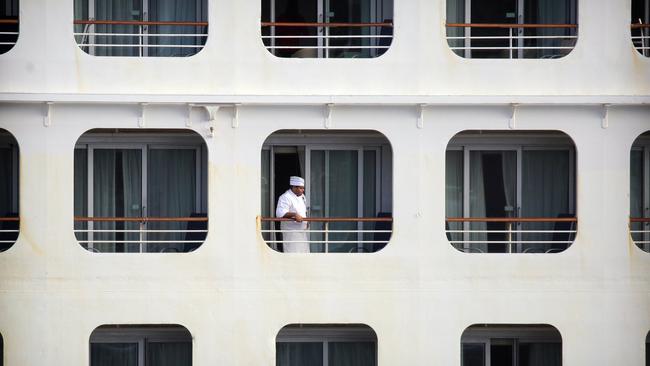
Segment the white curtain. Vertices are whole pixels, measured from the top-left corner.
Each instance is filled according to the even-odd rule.
[[[308,213],[310,217],[326,217],[325,187],[326,185],[325,181],[329,175],[325,170],[326,151],[322,151],[312,150],[310,156],[310,174],[309,191],[305,193],[309,199],[308,206],[309,211]],[[326,247],[322,244],[310,244],[311,252],[323,252]],[[325,240],[323,233],[310,233],[310,240],[319,241]],[[312,222],[309,224],[311,230],[323,230],[324,226],[321,222]]]
[[[330,217],[357,217],[359,213],[358,210],[358,151],[354,150],[331,150],[329,153],[329,170],[327,179],[329,183],[329,196],[328,202]],[[330,244],[329,249],[333,252],[346,252],[357,247],[356,242],[358,238],[357,233],[332,233],[329,240],[338,241],[345,241],[349,243],[341,244]],[[357,222],[348,222],[346,223],[330,223],[329,228],[332,230],[357,230]]]
[[[193,213],[197,213],[196,200],[197,195],[196,188],[197,181],[196,172],[196,151],[192,149],[157,149],[149,149],[148,172],[148,217],[190,217]],[[188,222],[151,222],[147,224],[148,229],[159,230],[187,230]],[[166,244],[148,244],[147,250],[151,252],[170,251],[184,252],[186,248],[183,244]],[[186,233],[152,233],[147,235],[149,240],[185,240]]]
[[[483,159],[483,153],[479,151],[470,151],[470,191],[469,193],[470,207],[469,217],[486,217],[486,201],[484,182]],[[482,244],[487,240],[487,233],[471,233],[469,236],[470,240],[475,241],[482,241],[483,243],[477,244],[472,244],[471,247],[487,253],[487,244]],[[487,230],[487,225],[483,221],[469,224],[470,230]]]
[[[463,206],[464,202],[463,197],[464,184],[463,177],[463,158],[464,152],[461,150],[448,150],[446,153],[445,184],[446,182],[445,197],[445,211],[446,217],[463,217]],[[445,227],[450,230],[462,230],[464,224],[457,222],[447,223]],[[460,233],[448,234],[448,238],[453,241],[457,241],[462,240],[464,234]],[[462,248],[462,244],[456,246]]]
[[[562,343],[531,343],[526,345],[528,350],[526,359],[520,359],[520,365],[525,366],[562,366]]]
[[[329,342],[328,347],[328,354],[329,366],[376,366],[376,349],[374,342]]]
[[[192,366],[192,342],[148,342],[146,346],[147,359],[146,366]]]
[[[149,5],[149,20],[154,21],[171,21],[198,22],[207,21],[207,15],[203,11],[202,1],[192,0],[150,0]],[[152,34],[195,34],[208,33],[204,26],[173,26],[165,25],[163,26],[153,26],[148,30]],[[150,43],[156,44],[191,45],[201,45],[205,43],[205,38],[199,37],[150,37]],[[159,47],[153,47],[148,50],[150,56],[187,56],[195,54],[199,48]]]
[[[142,213],[142,157],[141,150],[129,149],[94,149],[93,190],[93,217],[140,217]],[[93,246],[102,252],[110,252],[117,251],[136,252],[140,250],[140,245],[136,243],[123,244],[117,243],[100,243]],[[139,223],[105,222],[94,222],[94,229],[111,230],[138,230]],[[135,233],[94,233],[94,240],[100,240],[131,241],[139,239],[139,235]]]
[[[573,214],[570,209],[569,194],[570,190],[569,173],[569,150],[528,150],[523,152],[522,171],[522,217],[542,217],[555,218],[561,215]],[[552,230],[556,227],[556,223],[527,223],[522,225],[523,230]],[[553,240],[552,234],[525,234],[522,240]],[[540,245],[531,244],[524,247],[540,251],[547,249],[548,245],[538,244]]]
[[[91,343],[90,352],[90,366],[138,366],[138,343]]]
[[[577,24],[575,17],[577,0],[527,0],[525,7],[527,15],[525,18],[527,23],[538,24]],[[575,45],[575,40],[554,39],[538,39],[529,45],[543,47],[564,47]],[[543,28],[534,30],[537,36],[560,36],[577,35],[576,29]],[[537,57],[556,57],[567,54],[570,50],[547,49],[549,50],[543,50],[533,51]]]
[[[141,0],[86,0],[89,1],[95,1],[95,12],[94,17],[97,20],[130,21],[142,21],[142,5]],[[94,54],[100,56],[136,56],[140,54],[140,47],[96,47]],[[138,34],[141,27],[132,25],[95,25],[88,30],[95,29],[95,33],[121,33]],[[140,44],[140,37],[136,36],[96,36],[95,43],[102,44]]]
[[[323,366],[323,344],[320,342],[276,342],[276,366]]]

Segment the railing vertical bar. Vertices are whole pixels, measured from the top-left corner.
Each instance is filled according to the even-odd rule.
[[[328,253],[329,253],[329,222],[325,222],[324,224],[325,238],[325,252]]]

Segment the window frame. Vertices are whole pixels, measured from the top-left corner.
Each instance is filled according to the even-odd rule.
[[[300,324],[291,324],[282,328],[278,333],[275,340],[277,350],[277,343],[318,343],[322,344],[323,360],[323,366],[329,366],[329,343],[340,343],[371,342],[375,344],[375,366],[378,364],[378,356],[379,342],[375,331],[369,326],[363,324],[349,325],[338,327],[327,326],[319,327],[312,324],[303,324],[311,327],[305,328],[292,327]]]

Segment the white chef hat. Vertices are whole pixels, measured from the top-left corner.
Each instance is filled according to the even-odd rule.
[[[304,179],[300,177],[296,176],[291,176],[290,179],[290,183],[289,181],[290,186],[297,186],[304,187]]]

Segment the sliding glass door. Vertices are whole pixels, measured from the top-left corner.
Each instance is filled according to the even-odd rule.
[[[89,250],[101,252],[180,252],[190,250],[186,246],[188,222],[182,218],[193,217],[205,217],[205,203],[202,197],[201,148],[193,146],[168,146],[149,144],[130,144],[118,145],[90,144],[85,148],[77,148],[75,152],[75,216],[82,217],[107,218],[107,221],[77,221],[74,229],[91,231],[77,234],[79,240],[86,243]]]
[[[575,216],[574,197],[574,151],[569,147],[487,146],[468,146],[447,150],[446,165],[446,217],[487,218],[479,222],[452,222],[447,224],[447,230],[464,230],[464,233],[453,232],[448,235],[450,241],[466,243],[457,249],[467,251],[496,252],[534,252],[566,249],[568,241],[572,241],[572,234],[566,231],[575,230],[573,223],[543,222],[508,222],[507,218],[563,218]],[[514,247],[508,244],[513,241]]]
[[[273,216],[278,197],[288,189],[288,176],[293,175],[302,175],[306,182],[306,194],[308,209],[308,216],[314,218],[345,218],[376,217],[379,213],[381,191],[380,186],[381,155],[379,147],[361,146],[308,145],[306,146],[271,146],[262,151],[262,216]],[[324,234],[325,224],[321,222],[310,222],[311,240],[319,243],[311,243],[311,252],[363,252],[381,249],[371,243],[359,244],[360,240],[378,240],[376,233],[365,233],[359,230],[374,230],[376,223],[346,222],[334,222],[327,224],[328,234]]]

